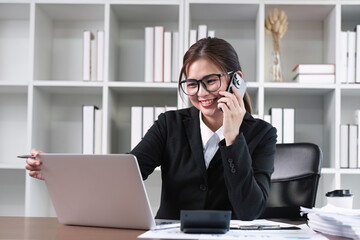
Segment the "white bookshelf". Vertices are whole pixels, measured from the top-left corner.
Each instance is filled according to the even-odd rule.
[[[103,109],[103,153],[123,153],[130,150],[130,116],[131,106],[177,106],[181,108],[186,105],[178,94],[177,83],[144,83],[144,28],[148,26],[163,25],[166,31],[179,32],[179,63],[188,47],[189,31],[204,23],[219,37],[228,40],[237,51],[253,104],[254,114],[266,115],[271,107],[296,107],[296,142],[314,142],[322,148],[324,156],[316,206],[323,206],[326,202],[325,193],[336,188],[349,188],[355,193],[354,207],[360,208],[360,194],[356,184],[360,179],[360,169],[340,169],[339,164],[339,126],[352,121],[354,109],[360,109],[360,85],[340,84],[339,73],[333,85],[291,83],[291,70],[298,63],[330,62],[336,63],[338,73],[340,62],[340,31],[352,30],[356,24],[360,24],[360,1],[324,0],[313,1],[227,0],[133,0],[96,0],[80,1],[58,0],[54,1],[34,0],[0,0],[0,189],[2,193],[0,200],[0,215],[21,216],[54,216],[55,214],[44,183],[26,176],[23,161],[16,158],[18,154],[28,153],[31,148],[35,147],[47,152],[81,153],[81,105],[93,104]],[[105,31],[104,82],[82,82],[82,34],[84,29]],[[281,55],[284,83],[271,82],[268,69],[270,64],[273,47],[272,38],[264,32],[264,21],[269,11],[276,7],[284,10],[288,16],[289,28],[281,42]],[[156,170],[146,182],[153,209],[155,213],[160,202],[161,172]]]

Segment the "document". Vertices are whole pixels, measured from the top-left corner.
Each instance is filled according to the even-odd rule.
[[[325,237],[317,233],[312,230],[305,224],[296,226],[300,228],[296,230],[241,230],[239,229],[235,230],[231,229],[225,234],[193,234],[183,233],[180,229],[180,223],[171,227],[166,227],[158,226],[156,229],[148,231],[138,236],[138,238],[145,238],[168,239],[205,239],[209,240],[216,239],[228,240],[239,239],[247,239],[252,240],[265,239],[270,240],[295,239],[310,239],[319,240],[326,239]],[[245,227],[252,226],[263,226],[261,227],[269,226],[290,227],[295,226],[288,224],[282,223],[260,219],[252,221],[245,221],[231,220],[230,226],[231,228],[245,226]]]

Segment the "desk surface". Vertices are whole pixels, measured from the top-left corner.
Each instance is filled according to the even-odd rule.
[[[77,226],[68,226],[60,224],[56,218],[47,218],[25,217],[0,217],[0,239],[26,239],[47,240],[51,239],[60,240],[67,239],[65,240],[79,239],[77,240],[85,239],[89,240],[94,239],[110,240],[111,239],[117,240],[122,239],[133,240],[137,239],[137,236],[143,233],[143,230],[132,230],[108,228],[83,227]],[[323,235],[330,239],[347,239],[345,238],[337,237],[329,235]]]

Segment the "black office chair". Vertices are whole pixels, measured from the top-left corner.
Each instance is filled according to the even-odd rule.
[[[300,214],[300,206],[312,208],[315,204],[316,194],[320,175],[322,158],[322,151],[317,145],[310,143],[295,143],[293,144],[277,144],[274,165],[274,172],[271,178],[271,188],[267,206],[265,210],[260,218],[289,218],[293,219],[302,218]]]

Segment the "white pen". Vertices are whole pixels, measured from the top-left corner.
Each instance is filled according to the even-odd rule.
[[[36,157],[32,155],[20,155],[16,157],[19,158],[30,158],[35,159]]]

